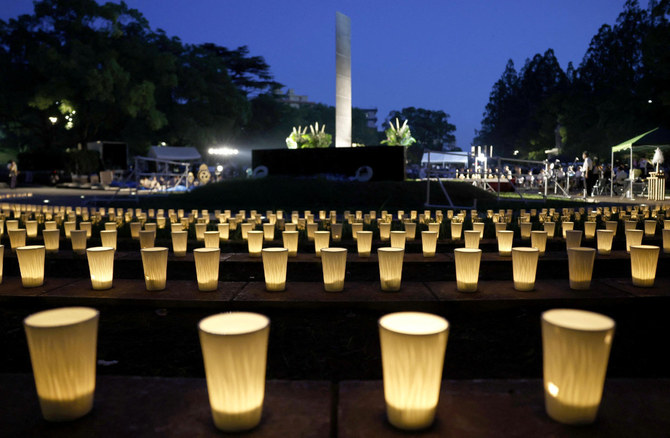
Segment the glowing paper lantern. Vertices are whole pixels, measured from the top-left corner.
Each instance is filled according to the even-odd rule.
[[[188,231],[172,231],[171,236],[173,252],[176,257],[184,257],[187,251],[187,247]]]
[[[229,240],[230,226],[228,223],[218,223],[217,227],[219,234],[219,239],[223,241],[225,241]]]
[[[663,242],[663,252],[666,253],[670,253],[670,229],[664,229],[662,230]]]
[[[473,227],[473,231],[478,231],[479,233],[479,237],[480,239],[483,238],[484,231],[485,225],[483,222],[473,222],[472,227]]]
[[[150,248],[141,249],[141,254],[144,272],[145,283],[147,291],[157,291],[164,290],[166,286],[168,252],[168,248],[162,247],[154,247]]]
[[[84,230],[71,230],[70,235],[70,239],[72,247],[72,251],[76,254],[85,254],[86,250],[87,240],[87,232]]]
[[[584,237],[587,239],[592,239],[595,237],[596,229],[596,222],[594,221],[587,221],[585,222],[584,223]]]
[[[79,229],[82,230],[86,231],[87,238],[91,238],[92,236],[92,223],[90,222],[81,222],[79,225]]]
[[[461,239],[462,231],[462,226],[463,226],[462,222],[457,222],[451,221],[450,226],[451,236],[452,240],[457,240]]]
[[[142,224],[139,222],[131,222],[129,225],[130,228],[131,238],[137,240],[139,239],[139,232],[140,232],[142,228]]]
[[[380,222],[379,224],[380,240],[385,241],[389,240],[390,239],[391,231],[391,223],[385,222]]]
[[[530,239],[531,236],[532,224],[531,222],[522,222],[519,224],[520,230],[520,235],[522,239]]]
[[[357,232],[363,230],[363,224],[361,223],[353,223],[351,224],[352,236],[354,240],[357,238]]]
[[[567,248],[568,258],[569,272],[570,288],[577,290],[589,289],[592,277],[592,274],[596,251],[592,248],[578,247]]]
[[[531,231],[531,247],[537,248],[539,252],[539,256],[544,255],[546,249],[547,235],[547,231]]]
[[[116,231],[117,229],[117,223],[115,222],[106,222],[104,225],[104,229],[108,231]]]
[[[404,249],[397,247],[391,247],[389,248],[378,248],[377,252],[380,276],[381,289],[384,291],[397,291],[400,289],[402,276],[402,269],[404,254]]]
[[[544,231],[547,232],[547,237],[549,238],[553,238],[555,234],[555,222],[544,222],[543,227]]]
[[[494,224],[496,236],[497,236],[500,231],[502,231],[506,230],[507,224],[504,222],[497,222],[495,223]]]
[[[542,313],[543,369],[546,413],[556,421],[567,424],[589,424],[595,420],[601,399],[615,324],[611,318],[597,313],[570,309],[554,309]]]
[[[12,251],[15,251],[17,247],[26,246],[26,229],[8,229],[8,233],[10,241],[10,246]]]
[[[644,232],[642,230],[630,229],[625,230],[626,244],[626,249],[629,254],[630,252],[630,247],[636,245],[641,245]]]
[[[391,231],[390,236],[390,246],[396,248],[405,249],[406,237],[405,231]]]
[[[219,231],[205,231],[203,235],[204,239],[204,244],[205,248],[219,248],[219,245],[220,235]]]
[[[331,235],[332,241],[337,242],[341,241],[342,237],[342,231],[343,225],[340,223],[332,223],[331,226]]]
[[[96,349],[99,312],[95,309],[80,307],[68,307],[38,312],[27,317],[24,321],[34,378],[42,414],[47,421],[70,421],[84,416],[92,409],[94,396],[96,373]]]
[[[264,238],[266,241],[270,241],[274,240],[275,232],[275,224],[273,223],[264,223],[263,226]]]
[[[357,231],[357,244],[358,256],[361,257],[366,258],[370,256],[371,251],[373,234],[372,231]]]
[[[181,231],[185,229],[181,223],[179,222],[175,223],[171,223],[171,228],[170,226],[171,231]]]
[[[632,281],[633,285],[640,287],[653,287],[655,279],[660,247],[651,245],[633,245],[630,249],[631,267]]]
[[[44,244],[46,252],[50,253],[54,253],[58,252],[59,248],[60,240],[60,230],[56,229],[45,229],[42,231]]]
[[[655,235],[657,222],[656,220],[645,220],[644,223],[644,232],[645,236],[651,236],[653,237]]]
[[[573,230],[574,228],[574,222],[566,221],[564,222],[562,222],[562,236],[565,240],[566,238],[566,231]]]
[[[72,221],[68,221],[63,223],[63,227],[65,235],[66,238],[70,238],[70,233],[71,231],[76,229],[76,222]],[[9,227],[8,225],[8,229],[9,231]]]
[[[217,290],[218,286],[220,254],[220,249],[217,245],[216,249],[211,247],[201,248],[197,248],[193,250],[198,288],[201,291],[212,291]]]
[[[605,224],[605,229],[613,232],[615,237],[617,231],[618,223],[617,221],[606,221]]]
[[[565,234],[566,248],[578,247],[581,246],[582,232],[581,230],[564,230]]]
[[[37,237],[38,229],[38,222],[35,220],[30,220],[25,222],[26,232],[27,237],[31,238],[35,238]]]
[[[462,248],[456,248],[454,252],[455,268],[456,272],[457,290],[463,292],[477,292],[479,270],[482,252],[480,249]]]
[[[322,248],[327,248],[329,245],[330,235],[330,231],[315,231],[313,239],[314,241],[315,253],[317,257],[320,257],[320,252]]]
[[[45,229],[49,230],[53,230],[58,229],[58,227],[57,222],[53,221],[47,221],[43,224],[45,225]]]
[[[154,231],[141,230],[140,232],[139,230],[139,237],[140,247],[141,249],[145,248],[149,248],[154,246],[156,232]]]
[[[323,248],[321,251],[321,260],[322,264],[324,288],[326,292],[339,292],[343,290],[346,269],[347,253],[347,248],[332,248]]]
[[[529,291],[534,289],[539,254],[539,250],[536,248],[517,247],[512,249],[513,276],[515,289],[521,291]]]
[[[416,233],[416,223],[412,222],[404,222],[404,228],[406,236],[406,240],[410,240],[411,241],[415,239]]]
[[[499,256],[510,256],[511,254],[513,243],[514,232],[510,230],[502,230],[497,232],[497,239],[499,254]]]
[[[465,248],[478,249],[481,237],[479,230],[464,230],[465,244]]]
[[[107,247],[112,247],[116,251],[117,237],[117,229],[113,230],[104,230],[100,231],[101,245]]]
[[[421,231],[422,244],[422,248],[423,256],[429,258],[435,256],[437,243],[438,233],[437,231]]]
[[[316,223],[309,223],[305,226],[308,241],[314,241],[315,237],[315,233],[318,229],[318,224]],[[361,226],[362,228],[362,223]]]
[[[251,429],[258,425],[261,419],[264,396],[268,339],[270,322],[268,318],[262,315],[248,312],[231,312],[210,316],[199,322],[199,334],[206,376],[210,405],[214,423],[217,428],[226,432],[238,432]]]
[[[264,248],[262,251],[262,258],[265,278],[266,290],[268,291],[275,292],[284,291],[286,286],[287,267],[288,257],[288,250],[285,248]]]
[[[103,290],[111,288],[113,283],[114,252],[114,248],[110,247],[93,247],[86,250],[92,286],[93,290]]]
[[[288,250],[288,257],[295,257],[297,254],[299,238],[299,232],[294,230],[292,231],[286,231],[282,232],[283,246],[285,248]]]
[[[297,224],[293,223],[286,223],[284,229],[284,231],[290,231],[292,232],[297,231]]]
[[[384,392],[387,417],[392,426],[405,430],[415,430],[427,428],[433,423],[438,402],[449,328],[449,324],[445,319],[435,315],[417,312],[398,312],[383,316],[379,321],[380,342],[382,357]]]
[[[247,240],[248,246],[249,256],[254,257],[261,257],[261,252],[263,245],[263,231],[256,231],[252,230],[247,232]]]
[[[24,246],[16,248],[16,251],[19,265],[23,287],[29,288],[42,286],[44,282],[45,254],[45,247],[42,245],[33,245],[29,246]]]
[[[610,255],[611,251],[613,239],[615,232],[611,230],[604,229],[596,230],[597,244],[597,251],[599,255]]]
[[[196,223],[195,226],[195,236],[197,241],[204,241],[204,234],[207,228],[207,224],[203,223]]]
[[[248,238],[248,232],[252,230],[253,230],[253,224],[247,223],[242,223],[240,226],[242,238],[245,240],[249,239]]]

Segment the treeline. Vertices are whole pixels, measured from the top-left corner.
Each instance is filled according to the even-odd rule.
[[[651,1],[647,9],[641,8],[637,0],[628,0],[614,26],[603,25],[592,39],[589,47],[581,63],[576,68],[570,63],[565,71],[561,69],[552,50],[532,56],[518,72],[510,59],[507,64],[501,78],[494,84],[475,143],[494,145],[500,156],[511,156],[518,149],[520,156],[541,159],[546,157],[544,150],[560,145],[564,156],[573,158],[588,149],[603,158],[609,157],[610,147],[655,127],[670,124],[670,0]]]
[[[114,140],[128,142],[133,153],[144,153],[150,144],[193,145],[204,151],[214,145],[271,145],[284,148],[284,140],[293,126],[321,122],[334,130],[334,108],[319,103],[295,108],[282,102],[276,92],[282,86],[273,79],[270,68],[261,56],[251,56],[247,47],[231,49],[210,43],[191,45],[167,35],[161,30],[152,30],[144,15],[122,2],[100,4],[93,0],[43,0],[35,2],[34,13],[0,22],[0,147],[24,153],[24,166],[45,168],[64,167],[62,162],[68,160],[63,151],[97,140]],[[354,109],[354,142],[378,144],[378,130],[368,128],[364,112]]]

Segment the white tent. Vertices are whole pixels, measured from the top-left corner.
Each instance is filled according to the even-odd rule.
[[[459,165],[468,166],[468,160],[469,154],[466,152],[434,152],[424,152],[421,162],[421,165],[424,166],[428,164],[429,161],[431,165],[441,165],[454,164]]]
[[[154,158],[159,160],[180,161],[202,161],[201,155],[195,147],[181,146],[183,147],[173,146],[150,146],[148,157]]]

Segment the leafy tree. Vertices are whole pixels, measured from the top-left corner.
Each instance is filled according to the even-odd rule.
[[[399,111],[391,111],[387,118],[386,123],[397,118],[401,120],[408,120],[413,136],[416,140],[417,144],[423,148],[434,150],[442,150],[444,146],[451,147],[455,144],[455,134],[456,126],[448,122],[450,116],[443,111],[439,110],[429,110],[421,108],[407,107]]]

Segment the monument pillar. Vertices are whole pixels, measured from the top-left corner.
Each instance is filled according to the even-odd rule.
[[[351,69],[351,21],[349,17],[339,12],[336,12],[336,110],[335,147],[351,147],[352,127]]]

